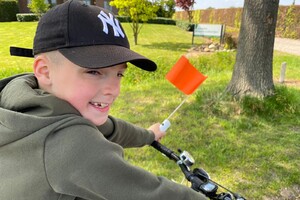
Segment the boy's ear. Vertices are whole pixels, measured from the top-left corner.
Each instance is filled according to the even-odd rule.
[[[51,84],[50,73],[50,62],[48,58],[44,55],[42,54],[35,57],[35,58],[33,66],[34,70],[35,77],[38,79],[39,84],[44,85],[49,85]]]

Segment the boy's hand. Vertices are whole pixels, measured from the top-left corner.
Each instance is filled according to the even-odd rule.
[[[166,133],[167,132],[164,132],[160,131],[160,123],[156,123],[154,124],[147,129],[150,130],[154,132],[155,136],[155,141],[160,141],[162,137],[164,137]]]

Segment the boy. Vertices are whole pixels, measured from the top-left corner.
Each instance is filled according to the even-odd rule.
[[[80,1],[71,0],[52,9],[42,17],[38,25],[34,41],[33,53],[35,58],[33,66],[34,74],[20,75],[0,80],[0,199],[11,200],[23,199],[38,200],[59,200],[81,199],[98,200],[153,200],[164,199],[181,200],[196,200],[205,199],[202,195],[187,187],[172,182],[162,177],[157,177],[142,169],[132,166],[123,159],[123,147],[138,147],[151,144],[154,140],[158,140],[165,135],[159,129],[159,124],[155,124],[147,130],[108,115],[110,107],[119,94],[120,90],[120,81],[126,69],[126,63],[129,62],[147,71],[153,71],[157,68],[154,62],[130,50],[128,41],[122,27],[113,15],[98,7],[86,5]],[[19,50],[11,53],[25,56],[29,56],[28,51]]]

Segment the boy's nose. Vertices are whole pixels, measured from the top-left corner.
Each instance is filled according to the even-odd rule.
[[[103,88],[103,91],[102,92],[106,95],[113,95],[115,96],[119,94],[120,88],[120,80],[115,78],[108,78],[105,84],[100,88]]]

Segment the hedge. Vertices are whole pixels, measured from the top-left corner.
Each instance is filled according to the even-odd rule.
[[[159,17],[152,19],[148,20],[148,22],[146,23],[153,24],[161,24],[172,25],[176,25],[176,21],[172,19],[168,18]]]
[[[17,20],[16,15],[19,11],[18,6],[16,1],[2,1],[0,0],[0,22],[16,21]]]
[[[38,21],[39,19],[38,15],[33,13],[19,13],[15,16],[17,16],[17,20],[20,22],[27,22],[34,21]]]
[[[151,24],[161,24],[176,25],[176,21],[170,18],[157,17],[153,19],[149,19],[146,23]],[[125,16],[117,16],[118,20],[121,22],[130,22],[133,21],[129,18],[131,17]],[[143,23],[142,21],[141,23]]]

